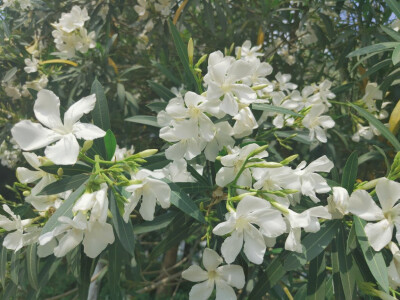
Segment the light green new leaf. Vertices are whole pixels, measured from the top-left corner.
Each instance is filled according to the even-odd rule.
[[[400,63],[400,45],[398,46],[394,49],[394,50],[392,54],[392,61],[395,66],[399,61]]]
[[[342,177],[341,186],[347,190],[350,195],[353,190],[353,188],[357,177],[358,165],[358,158],[357,151],[354,151],[349,157],[344,167]]]
[[[141,124],[147,125],[160,128],[161,126],[158,124],[157,119],[155,116],[140,115],[136,115],[125,119],[125,121]]]
[[[375,279],[385,292],[388,292],[389,288],[388,276],[387,267],[382,253],[374,251],[370,246],[366,235],[364,229],[365,221],[356,216],[353,216],[353,222],[355,223],[355,227],[358,241],[361,247],[364,257],[371,272]]]
[[[86,174],[77,174],[79,175],[69,176],[71,177],[66,177],[60,180],[50,184],[43,188],[43,190],[37,195],[52,195],[60,193],[71,190],[72,189],[76,189],[89,179],[90,175]]]
[[[37,263],[37,245],[38,244],[34,243],[27,247],[26,254],[27,267],[28,279],[31,286],[36,290],[38,290],[38,281],[37,274],[38,276]]]
[[[370,113],[362,108],[352,103],[349,103],[355,110],[375,127],[393,146],[396,150],[396,151],[400,151],[400,143],[395,136],[391,133],[389,129],[384,125]]]

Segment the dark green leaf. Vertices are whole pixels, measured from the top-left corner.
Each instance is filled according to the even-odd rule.
[[[396,65],[399,61],[400,63],[400,45],[398,46],[394,49],[394,50],[392,54],[392,59],[393,65]]]
[[[342,223],[339,228],[339,232],[336,239],[337,244],[339,268],[342,285],[346,300],[355,299],[355,278],[353,270],[353,262],[351,254],[346,254],[346,247],[347,241],[346,232]]]
[[[366,222],[358,217],[353,215],[353,221],[355,224],[355,228],[357,236],[358,241],[361,247],[364,257],[371,272],[374,277],[385,292],[388,292],[389,286],[387,268],[385,261],[381,252],[377,252],[373,250],[370,246],[366,234],[365,236],[364,226]]]
[[[358,155],[356,151],[354,151],[348,158],[344,167],[342,177],[341,186],[347,190],[350,195],[353,190],[353,188],[357,177],[358,165]]]
[[[78,289],[79,299],[82,300],[87,300],[88,296],[89,284],[90,286],[91,272],[93,259],[86,256],[83,252],[83,247],[81,247],[81,252],[82,250],[81,257],[80,276],[79,280]]]
[[[106,158],[107,160],[111,160],[113,157],[116,149],[117,143],[116,139],[112,131],[110,130],[111,129],[107,130],[106,134],[104,137],[104,141],[106,152]]]
[[[390,7],[393,12],[397,17],[399,20],[400,18],[400,4],[395,0],[386,0],[387,5]]]
[[[20,262],[19,256],[20,254],[20,250],[18,251],[13,251],[11,256],[10,275],[11,280],[13,281],[15,285],[18,285],[19,279],[18,272],[19,274]]]
[[[108,278],[109,282],[110,294],[111,299],[120,299],[120,282],[121,270],[120,243],[117,241],[110,246],[108,253]]]
[[[77,163],[71,166],[67,165],[60,165],[42,166],[39,168],[46,172],[52,174],[57,174],[58,171],[61,167],[63,171],[63,175],[68,176],[80,174],[85,173],[91,173],[93,168],[89,166],[80,162],[77,162]]]
[[[110,123],[109,112],[107,100],[105,95],[103,86],[100,83],[96,78],[93,83],[91,88],[91,92],[92,94],[96,94],[96,103],[94,108],[92,112],[93,122],[96,125],[105,131],[106,131],[111,128]]]
[[[110,189],[109,196],[110,210],[112,214],[112,220],[115,232],[124,248],[129,254],[134,255],[134,237],[132,224],[130,220],[126,224],[124,221],[119,211],[114,194]]]
[[[168,212],[164,214],[156,217],[151,221],[147,221],[141,224],[135,225],[133,227],[133,233],[136,234],[140,234],[155,231],[167,227],[177,215],[177,212]]]
[[[3,246],[1,247],[0,262],[0,280],[3,287],[4,290],[6,286],[5,282],[6,278],[7,264],[7,248]]]
[[[43,188],[43,190],[37,195],[52,195],[60,193],[71,190],[76,189],[89,179],[90,175],[84,174],[77,174],[79,175],[69,176],[71,177],[66,177],[60,180],[50,184]]]
[[[213,187],[209,185],[201,184],[203,183],[185,182],[177,182],[176,184],[179,186],[182,191],[190,194],[193,193],[203,193],[207,191],[212,191]]]
[[[175,206],[185,213],[202,223],[206,223],[203,215],[200,210],[194,202],[186,193],[182,191],[178,185],[168,180],[164,179],[169,185],[171,189],[171,193],[170,202]]]
[[[294,270],[303,265],[308,261],[312,260],[318,255],[329,245],[333,238],[336,234],[340,223],[339,221],[334,220],[332,221],[328,221],[321,225],[321,227],[319,231],[315,233],[308,233],[302,241],[303,247],[303,253],[291,252],[285,261],[284,266],[287,271]]]
[[[167,102],[153,102],[146,105],[146,106],[153,111],[157,113],[163,110],[165,110],[166,106],[167,106]]]
[[[164,86],[152,81],[148,81],[148,83],[150,87],[157,95],[163,99],[168,102],[171,99],[176,97],[176,95],[171,92],[168,88],[164,87]]]
[[[381,29],[391,37],[395,40],[399,42],[400,42],[400,33],[397,32],[392,29],[382,25],[380,25]]]
[[[209,184],[206,178],[205,178],[200,174],[197,171],[194,167],[188,164],[187,167],[187,169],[192,176],[200,183],[203,185],[209,185]]]
[[[46,261],[39,274],[39,288],[41,289],[45,286],[52,276],[58,267],[62,259],[54,256],[49,256],[51,257],[46,258]]]
[[[127,121],[135,123],[147,125],[160,128],[161,126],[158,124],[157,119],[155,116],[137,115],[138,116],[133,116],[125,119],[125,121]]]
[[[325,252],[322,252],[310,262],[309,273],[307,288],[307,295],[306,300],[315,300],[324,299],[325,297],[326,282],[325,281],[326,275]]]
[[[50,218],[46,223],[41,232],[41,235],[50,231],[51,231],[59,224],[58,219],[60,216],[73,217],[72,208],[74,206],[75,202],[84,192],[86,188],[86,181],[81,184],[81,186],[72,193],[71,194],[56,211]]]
[[[335,238],[332,243],[331,250],[332,274],[332,275],[334,290],[335,299],[338,300],[344,300],[345,298],[344,291],[340,274],[339,259],[336,238]]]
[[[38,258],[37,251],[37,245],[38,244],[34,243],[27,247],[26,254],[27,267],[28,279],[31,286],[36,290],[38,290],[38,283],[37,272],[38,274],[37,265],[37,256]]]
[[[252,109],[257,110],[266,111],[270,111],[286,115],[291,115],[297,117],[301,116],[301,115],[293,111],[281,107],[275,106],[269,104],[265,104],[255,103],[256,104],[252,104]]]
[[[357,246],[357,238],[355,230],[355,226],[354,223],[353,223],[348,236],[346,246],[346,254],[350,254]]]
[[[167,160],[164,153],[159,153],[155,155],[153,155],[151,156],[146,158],[146,163],[143,164],[143,167],[150,170],[162,169],[172,161]]]
[[[397,42],[384,42],[386,43],[382,43],[368,46],[354,51],[348,54],[347,57],[352,57],[360,55],[368,54],[374,52],[382,51],[386,51],[394,48],[398,46],[400,44]]]
[[[357,110],[357,112],[373,125],[393,146],[396,150],[396,151],[400,151],[400,143],[394,135],[390,132],[388,128],[384,125],[370,113],[362,108],[352,103],[349,104],[353,107],[353,108]]]

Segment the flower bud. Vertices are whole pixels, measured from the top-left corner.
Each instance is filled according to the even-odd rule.
[[[144,158],[151,156],[157,153],[158,151],[158,149],[147,149],[143,151],[136,154],[137,157]]]
[[[63,169],[60,167],[57,171],[57,175],[60,177],[63,176]]]
[[[233,201],[238,201],[242,200],[245,196],[253,196],[257,194],[256,192],[251,192],[247,193],[244,193],[234,197],[232,197],[228,200]]]
[[[283,166],[282,164],[275,162],[265,162],[263,163],[258,163],[252,164],[247,166],[247,168],[278,168]]]
[[[258,148],[251,152],[248,156],[249,158],[254,156],[258,154],[259,154],[267,149],[269,145],[265,145],[263,146],[262,146]]]
[[[238,50],[237,57],[236,55],[237,59],[239,59],[241,58],[241,53],[242,47],[239,47]]]
[[[25,197],[30,195],[32,193],[30,191],[26,190],[22,193],[24,195],[22,196],[26,196]]]
[[[298,157],[298,154],[297,154],[290,156],[286,158],[280,162],[282,165],[286,165],[288,164],[294,160]]]
[[[375,186],[376,186],[378,182],[381,178],[377,178],[377,179],[372,180],[368,182],[366,182],[358,186],[357,189],[360,189],[367,190],[375,188]]]
[[[84,153],[88,151],[93,145],[93,140],[86,140],[84,143],[81,151]]]
[[[193,64],[194,47],[192,38],[190,38],[188,44],[188,49],[187,47],[189,61],[189,65],[192,66]]]
[[[269,86],[268,84],[261,84],[263,85],[259,85],[251,87],[254,91],[261,90]]]
[[[199,67],[206,59],[208,55],[206,54],[201,57],[200,58],[196,64],[195,67]]]

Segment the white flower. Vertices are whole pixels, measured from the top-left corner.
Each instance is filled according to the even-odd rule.
[[[169,15],[171,12],[171,7],[172,5],[171,0],[157,0],[159,1],[154,4],[154,7],[156,11],[161,13],[161,15],[165,17]]]
[[[365,94],[361,100],[366,104],[368,111],[372,113],[377,111],[377,106],[376,108],[375,100],[382,100],[383,96],[383,92],[378,87],[377,83],[373,83],[369,82],[366,87],[365,90]]]
[[[46,157],[56,164],[66,165],[76,163],[79,152],[79,145],[76,138],[81,138],[87,140],[91,140],[102,137],[106,134],[103,130],[92,124],[86,123],[82,123],[78,121],[83,115],[88,113],[94,109],[96,98],[94,94],[83,98],[74,104],[65,112],[64,119],[64,123],[61,121],[59,108],[60,104],[59,98],[52,92],[48,90],[42,90],[38,92],[38,97],[34,105],[34,112],[36,117],[45,127],[40,124],[27,120],[21,121],[14,126],[11,131],[14,138],[18,144],[23,150],[30,151],[46,147],[45,152]],[[54,146],[48,146],[55,142]]]
[[[348,209],[350,212],[367,221],[379,221],[376,223],[367,223],[364,229],[370,244],[374,250],[379,251],[391,241],[395,224],[397,229],[396,238],[400,243],[400,204],[396,204],[400,198],[400,183],[395,182],[386,178],[381,178],[376,185],[376,193],[382,208],[379,208],[367,191],[363,190],[356,190],[350,197]]]
[[[255,168],[252,172],[253,177],[257,181],[253,184],[255,189],[260,189],[272,191],[284,189],[295,189],[300,186],[299,177],[290,167],[282,167],[278,168]]]
[[[204,82],[208,85],[207,92],[207,99],[218,99],[223,95],[223,99],[220,105],[222,111],[233,116],[237,114],[239,110],[239,105],[235,97],[237,97],[239,102],[242,102],[248,104],[253,102],[256,98],[256,93],[248,86],[238,82],[250,75],[253,69],[251,63],[241,60],[236,60],[231,57],[224,57],[220,51],[210,53],[209,59],[208,72],[204,78]]]
[[[395,243],[391,242],[390,241],[389,246],[389,247],[393,255],[393,258],[388,268],[388,271],[389,283],[392,288],[395,289],[400,286],[400,251],[398,247]]]
[[[252,112],[249,107],[244,107],[233,118],[236,121],[233,127],[233,130],[235,138],[241,138],[250,135],[253,131],[254,129],[258,128],[258,125]]]
[[[370,140],[373,138],[374,134],[373,128],[370,126],[362,126],[361,124],[357,124],[357,132],[353,134],[352,139],[355,142],[359,142],[361,137],[365,139]]]
[[[128,222],[130,214],[135,208],[140,200],[142,198],[142,203],[139,211],[144,220],[150,221],[154,219],[154,215],[156,203],[157,202],[165,209],[170,206],[170,198],[171,190],[167,183],[150,177],[155,174],[147,169],[142,169],[132,176],[132,180],[136,180],[140,182],[126,187],[125,190],[132,193],[125,205],[123,218],[125,222]]]
[[[173,182],[196,182],[196,181],[193,177],[190,172],[187,171],[187,163],[185,159],[181,158],[182,159],[175,160],[162,169],[153,171],[156,173],[159,173],[161,178],[166,178]]]
[[[241,148],[236,147],[231,150],[229,154],[221,158],[221,162],[223,166],[218,172],[216,176],[216,184],[221,187],[223,187],[227,185],[233,181],[240,170],[248,155],[253,151],[260,147],[256,144],[252,143]],[[244,186],[251,186],[252,180],[251,172],[249,169],[245,169],[240,176],[237,183]],[[268,152],[264,151],[253,157],[260,158],[268,156]]]
[[[3,241],[3,246],[8,249],[16,251],[20,249],[24,246],[31,244],[37,241],[40,233],[40,229],[36,227],[28,227],[33,221],[30,219],[21,220],[20,216],[15,215],[5,203],[3,206],[3,210],[8,213],[12,217],[10,219],[0,214],[0,226],[7,231],[15,231],[6,235]]]
[[[345,215],[349,213],[348,209],[349,203],[349,195],[347,191],[347,190],[341,187],[333,187],[332,190],[333,190],[333,194],[332,195],[328,197],[327,202],[328,200],[328,209],[331,214],[333,219],[340,219],[344,217],[344,215]]]
[[[277,81],[277,84],[278,90],[283,91],[289,92],[289,90],[293,90],[297,88],[297,85],[290,82],[291,78],[291,75],[289,74],[281,74],[281,72],[278,72],[275,77]]]
[[[118,161],[123,160],[123,159],[132,155],[133,155],[134,151],[135,151],[133,146],[132,146],[128,149],[124,147],[122,148],[120,148],[117,144],[114,155],[112,159],[112,161]]]
[[[90,217],[89,221],[93,221],[97,220],[100,222],[105,223],[107,219],[108,205],[109,201],[108,200],[107,194],[108,186],[104,182],[101,186],[100,190],[95,191],[91,193],[84,193],[76,202],[72,209],[73,213],[77,213],[79,211],[85,213],[90,210]]]
[[[325,129],[331,128],[335,126],[335,122],[333,120],[330,116],[320,116],[325,110],[325,106],[321,104],[317,104],[312,106],[312,107],[308,113],[304,118],[302,122],[303,126],[309,129],[310,133],[309,134],[309,138],[312,142],[315,138],[322,143],[326,143],[327,139]]]
[[[333,83],[328,80],[323,80],[325,81],[321,82],[318,86],[314,84],[313,85],[314,88],[317,93],[313,96],[312,97],[312,102],[316,104],[319,103],[323,104],[326,108],[331,107],[331,105],[329,101],[330,99],[334,99],[336,97],[334,93],[330,91],[330,89],[332,84]]]
[[[27,58],[24,60],[26,67],[24,67],[24,71],[27,73],[32,73],[37,72],[38,68],[39,61],[34,57],[32,55],[32,59]]]
[[[310,163],[306,168],[306,162],[302,161],[298,166],[294,172],[299,176],[300,182],[301,187],[297,188],[304,195],[308,196],[315,202],[321,201],[316,197],[316,193],[328,193],[331,189],[324,178],[320,175],[314,172],[330,172],[334,165],[325,155]]]
[[[236,47],[235,50],[235,54],[238,55],[240,50],[241,56],[242,58],[248,61],[252,62],[257,61],[259,56],[263,56],[263,53],[259,52],[257,52],[261,49],[261,45],[256,45],[258,46],[251,47],[251,41],[247,40],[246,40],[241,47]]]
[[[62,13],[61,17],[58,24],[55,24],[55,28],[56,27],[68,33],[70,33],[77,29],[79,29],[83,27],[84,26],[84,22],[90,19],[90,18],[87,11],[85,7],[82,9],[78,6],[74,5],[76,6],[73,6],[70,13]]]
[[[235,212],[228,213],[226,216],[227,221],[219,224],[212,230],[214,234],[222,236],[231,233],[230,237],[226,238],[221,248],[222,255],[227,263],[232,263],[239,253],[242,248],[244,240],[244,253],[250,261],[256,264],[262,264],[266,248],[263,236],[263,234],[269,237],[276,237],[282,234],[286,231],[286,225],[280,212],[271,208],[269,202],[263,199],[251,196],[245,196],[239,203]],[[261,229],[257,229],[253,224],[257,225]]]
[[[214,129],[215,130],[214,137],[211,141],[208,142],[204,150],[205,155],[207,159],[211,161],[215,161],[215,160],[218,155],[218,153],[224,146],[229,147],[233,147],[236,141],[232,137],[233,133],[233,129],[227,121],[223,121],[225,122],[216,123]]]
[[[134,9],[139,16],[140,17],[143,19],[146,19],[148,17],[147,6],[147,1],[145,0],[137,0],[138,4],[134,6]]]
[[[203,254],[203,264],[206,270],[206,272],[197,265],[193,265],[186,270],[182,272],[182,277],[187,280],[194,282],[202,282],[193,286],[189,294],[189,300],[205,300],[209,298],[213,291],[216,284],[216,300],[233,300],[237,299],[232,286],[240,289],[244,287],[245,281],[244,273],[242,267],[238,265],[226,265],[218,267],[223,261],[221,257],[213,250],[206,248]]]

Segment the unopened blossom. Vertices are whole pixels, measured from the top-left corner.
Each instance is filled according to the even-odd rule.
[[[222,236],[228,234],[232,234],[226,238],[221,248],[222,255],[227,263],[232,263],[236,258],[242,248],[244,241],[244,253],[250,261],[256,264],[262,264],[266,249],[263,234],[269,237],[276,237],[282,234],[286,231],[286,225],[279,211],[272,209],[268,201],[254,196],[245,196],[239,203],[235,212],[231,212],[226,215],[227,221],[218,224],[213,230],[214,234]],[[257,225],[257,229],[253,224]]]
[[[335,126],[335,122],[333,120],[330,116],[322,116],[325,110],[325,106],[321,104],[317,104],[312,106],[310,110],[304,118],[302,122],[303,126],[310,130],[309,137],[310,141],[314,141],[316,139],[322,143],[326,143],[327,139],[325,130],[331,128]]]
[[[395,225],[397,230],[396,239],[400,242],[400,204],[396,204],[400,198],[400,183],[385,178],[381,178],[376,185],[376,192],[381,208],[376,204],[369,193],[364,190],[357,190],[351,194],[349,202],[348,211],[367,221],[377,221],[377,223],[367,223],[364,229],[370,244],[375,251],[379,251],[391,241],[394,227]]]
[[[239,172],[243,165],[246,159],[250,153],[259,148],[259,146],[253,143],[245,146],[242,148],[236,147],[230,150],[230,153],[221,158],[221,162],[223,166],[218,172],[216,176],[216,184],[221,187],[223,187],[227,185],[233,181]],[[239,177],[237,183],[239,185],[247,186],[251,186],[252,180],[251,172],[247,167]],[[262,158],[268,156],[268,151],[263,151],[253,157]]]
[[[22,220],[20,216],[14,214],[7,204],[3,204],[3,210],[11,216],[11,219],[7,218],[6,216],[0,215],[0,227],[8,231],[14,231],[7,234],[3,241],[3,246],[8,249],[16,251],[20,249],[24,246],[31,244],[37,241],[40,233],[40,229],[36,227],[28,227],[32,223],[32,219],[28,219]]]
[[[91,140],[102,137],[106,134],[102,129],[92,124],[79,122],[80,118],[94,109],[96,98],[94,94],[83,98],[72,105],[64,114],[64,122],[61,121],[59,108],[60,106],[60,100],[54,93],[48,90],[40,90],[34,105],[34,112],[36,117],[45,127],[38,123],[34,123],[29,120],[25,120],[21,121],[14,126],[11,131],[14,138],[20,147],[27,152],[45,147],[45,156],[56,164],[66,165],[76,163],[79,152],[79,145],[76,138]]]
[[[142,202],[139,211],[144,220],[150,221],[154,219],[154,215],[156,202],[160,204],[162,208],[167,209],[170,205],[170,198],[171,190],[168,184],[158,179],[150,177],[157,174],[145,169],[141,169],[136,174],[132,175],[132,179],[139,182],[125,187],[125,191],[132,193],[124,207],[124,211],[123,218],[125,222],[128,222],[131,213],[142,198]]]
[[[243,289],[245,282],[245,276],[242,267],[238,265],[227,265],[219,266],[224,260],[213,250],[206,248],[203,254],[203,264],[206,270],[205,271],[197,265],[192,265],[186,270],[182,272],[182,277],[187,280],[194,282],[201,282],[193,286],[189,294],[189,300],[200,300],[198,299],[207,300],[211,295],[216,285],[216,300],[236,300],[237,298],[232,286],[238,289]]]
[[[219,51],[210,54],[209,58],[208,73],[204,76],[204,81],[207,85],[207,99],[218,99],[223,96],[220,106],[221,110],[229,115],[234,116],[238,113],[239,109],[238,101],[247,104],[252,103],[256,98],[256,93],[248,86],[239,82],[247,76],[251,75],[252,67],[251,63],[241,60],[236,60],[232,58],[226,57]]]
[[[24,60],[26,67],[24,67],[24,71],[27,73],[32,73],[37,72],[38,68],[39,61],[34,57],[32,55],[32,58],[27,58]]]
[[[328,200],[328,209],[331,214],[333,219],[340,219],[344,217],[344,215],[348,214],[349,213],[348,209],[349,203],[349,195],[346,189],[345,189],[341,187],[333,187],[332,190],[333,191],[332,195],[328,197],[327,202]]]
[[[328,193],[331,189],[324,178],[319,174],[315,172],[330,172],[334,165],[332,161],[330,161],[325,155],[312,162],[306,167],[306,162],[302,161],[295,170],[295,174],[299,177],[300,187],[296,188],[301,191],[301,194],[305,195],[311,198],[315,203],[320,201],[316,195],[316,193]]]

